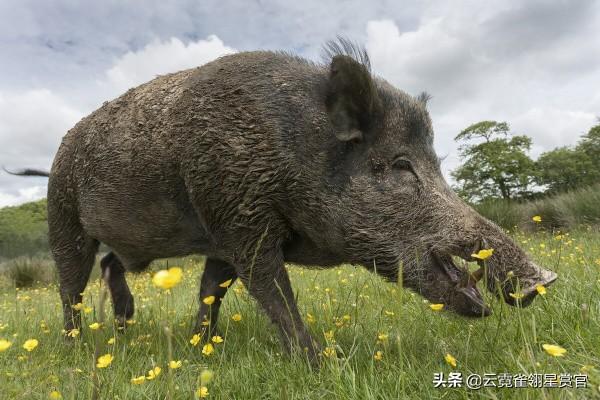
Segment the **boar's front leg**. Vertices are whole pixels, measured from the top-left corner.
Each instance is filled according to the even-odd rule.
[[[125,269],[121,262],[113,252],[110,252],[100,260],[101,268],[111,295],[115,319],[119,327],[126,328],[126,321],[132,318],[134,313],[134,300],[125,278]]]
[[[283,254],[281,250],[276,251],[269,251],[256,255],[254,261],[243,267],[238,269],[238,274],[251,295],[255,298],[273,323],[279,328],[285,348],[289,352],[300,349],[300,354],[306,354],[312,363],[316,363],[320,348],[312,338],[302,320],[295,301],[289,277],[284,265]]]
[[[202,336],[204,340],[209,340],[217,332],[216,327],[220,306],[229,286],[236,280],[237,274],[234,267],[227,263],[213,258],[207,258],[204,271],[201,280],[200,292],[199,297],[200,307],[194,331]],[[213,304],[206,304],[202,301],[210,296],[215,296]]]

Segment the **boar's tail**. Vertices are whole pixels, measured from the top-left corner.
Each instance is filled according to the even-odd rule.
[[[34,176],[49,177],[50,173],[49,172],[35,169],[24,169],[17,171],[11,171],[7,170],[3,165],[2,169],[9,174],[13,175],[22,176]]]

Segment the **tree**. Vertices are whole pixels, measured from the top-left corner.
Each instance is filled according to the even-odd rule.
[[[546,192],[554,193],[568,191],[584,185],[586,180],[584,171],[591,167],[590,161],[586,154],[568,147],[561,147],[541,154],[536,163],[536,169],[539,171],[536,179],[537,184],[547,187]]]
[[[541,154],[536,164],[538,175],[536,180],[539,185],[543,185],[547,187],[547,191],[552,193],[568,191],[579,187],[586,186],[600,182],[600,125],[596,125],[585,135],[574,148],[564,147],[558,148]]]
[[[459,146],[459,155],[464,163],[450,174],[457,182],[455,189],[463,197],[470,201],[479,201],[489,198],[496,198],[501,197],[507,199],[530,196],[530,187],[535,176],[535,163],[527,154],[531,146],[531,140],[528,136],[511,134],[509,125],[505,122],[487,121],[482,121],[468,127],[456,136],[455,140],[464,142]]]
[[[584,172],[588,175],[588,183],[598,183],[600,180],[600,124],[599,124],[592,127],[587,134],[583,136],[576,147],[576,150],[581,153],[586,155],[589,159],[592,168]]]

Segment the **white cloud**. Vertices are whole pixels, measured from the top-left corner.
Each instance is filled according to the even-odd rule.
[[[32,90],[21,93],[0,93],[0,136],[1,162],[7,164],[16,161],[22,161],[24,157],[33,162],[46,164],[57,147],[61,137],[81,118],[82,113],[70,105],[59,96],[46,89]]]
[[[515,132],[530,135],[533,139],[534,147],[532,153],[537,157],[542,152],[556,147],[563,146],[572,145],[596,123],[596,117],[593,113],[548,107],[535,107],[515,117],[511,120],[512,124],[511,126]]]
[[[16,194],[12,194],[0,192],[0,207],[11,206],[33,201],[41,199],[45,197],[47,190],[45,185],[41,186],[35,186],[18,189]]]
[[[466,74],[465,67],[473,68],[473,55],[470,51],[464,37],[460,37],[456,32],[452,32],[445,23],[444,18],[440,17],[425,21],[415,31],[401,32],[394,22],[390,20],[371,21],[366,25],[367,37],[366,46],[376,71],[402,89],[414,94],[424,90],[439,89],[439,82],[453,86],[461,81],[457,79]]]
[[[25,167],[48,169],[62,137],[82,116],[82,112],[67,103],[59,96],[46,89],[28,91],[21,93],[0,93],[0,164],[10,169]],[[45,196],[46,189],[46,179],[40,179],[9,176],[1,171],[0,176],[0,207],[38,199]],[[35,181],[38,185],[30,186]]]
[[[236,50],[227,46],[215,35],[211,35],[206,39],[186,44],[177,38],[172,38],[167,42],[155,41],[147,45],[141,51],[125,53],[106,73],[107,79],[106,84],[111,85],[118,93],[150,80],[159,75],[199,66],[215,59],[221,56],[235,52]]]

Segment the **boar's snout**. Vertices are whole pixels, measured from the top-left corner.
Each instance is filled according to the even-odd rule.
[[[537,294],[539,286],[548,286],[557,279],[557,274],[536,265],[514,241],[496,225],[477,214],[467,228],[456,232],[462,232],[461,236],[453,236],[449,241],[439,240],[433,247],[438,266],[444,266],[448,275],[454,275],[453,281],[457,281],[457,272],[448,270],[450,255],[457,256],[469,262],[476,261],[480,268],[472,273],[460,268],[460,281],[451,292],[453,299],[449,303],[454,311],[462,315],[488,315],[489,311],[481,299],[481,295],[477,292],[476,283],[482,280],[489,291],[501,298],[508,304],[512,306],[525,307],[531,304]],[[478,259],[474,257],[479,251],[484,250],[494,250],[486,255],[486,259]]]
[[[532,262],[529,262],[526,269],[529,273],[518,278],[509,278],[507,282],[502,285],[502,296],[507,304],[512,306],[527,307],[534,299],[538,293],[538,286],[542,286],[546,287],[553,283],[557,278],[557,274],[552,271],[541,268]]]
[[[465,246],[458,255],[465,260],[478,262],[480,269],[471,274],[472,279],[476,282],[483,278],[489,291],[502,298],[508,304],[512,306],[526,307],[530,304],[538,293],[538,287],[551,285],[557,278],[557,274],[552,271],[540,267],[533,262],[516,243],[496,226],[489,221],[482,221],[479,226],[486,228],[478,233],[479,239],[474,241],[475,245]],[[477,253],[481,249],[493,249],[493,254],[484,261],[474,259],[471,254]]]

